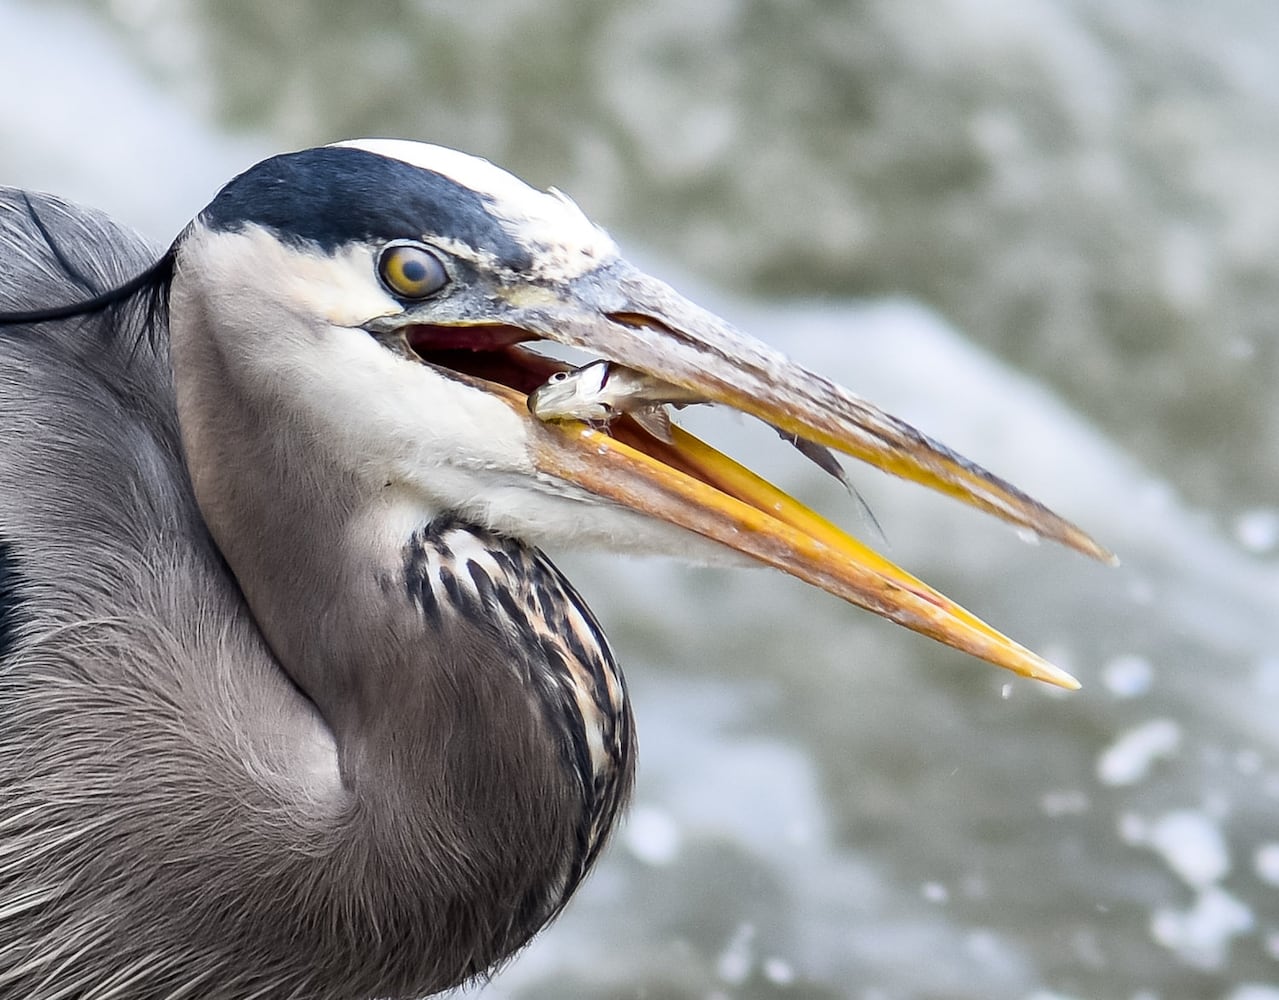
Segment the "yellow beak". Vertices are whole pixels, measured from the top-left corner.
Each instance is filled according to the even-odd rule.
[[[1019,490],[848,391],[794,363],[619,259],[560,287],[512,288],[503,292],[504,301],[485,300],[464,321],[516,332],[512,339],[544,338],[559,341],[677,386],[706,401],[723,404],[755,416],[782,431],[837,450],[948,495],[1105,562],[1116,562],[1111,554],[1081,530]],[[505,367],[522,372],[517,379],[476,378],[481,387],[503,398],[527,422],[535,468],[610,501],[679,526],[796,577],[899,624],[1016,673],[1072,689],[1078,682],[723,454],[675,427],[669,441],[659,439],[627,416],[596,429],[580,421],[542,422],[528,413],[527,394],[561,365],[508,345]]]

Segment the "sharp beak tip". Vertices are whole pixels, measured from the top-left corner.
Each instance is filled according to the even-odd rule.
[[[1034,680],[1041,681],[1068,691],[1076,691],[1082,688],[1081,682],[1070,673],[1031,653],[1034,662],[1028,664],[1024,676]]]
[[[1065,530],[1039,536],[1049,540],[1058,542],[1108,567],[1118,567],[1121,563],[1119,557],[1109,548],[1075,525],[1061,520]]]

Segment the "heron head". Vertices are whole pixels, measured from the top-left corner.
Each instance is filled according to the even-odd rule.
[[[537,349],[538,342],[557,342],[657,377],[703,398],[757,417],[784,432],[876,465],[1099,558],[1110,556],[1088,536],[1015,488],[857,397],[745,335],[627,262],[609,237],[558,191],[540,192],[482,159],[432,145],[396,140],[363,140],[277,156],[251,168],[228,184],[178,241],[172,295],[175,366],[198,340],[202,357],[217,356],[231,399],[252,397],[317,443],[330,460],[371,490],[410,496],[428,516],[444,513],[539,544],[585,543],[626,550],[696,555],[727,551],[784,570],[887,618],[1019,673],[1074,687],[1070,678],[736,463],[679,429],[665,441],[624,417],[604,431],[575,421],[545,423],[530,415],[526,396],[564,366]]]

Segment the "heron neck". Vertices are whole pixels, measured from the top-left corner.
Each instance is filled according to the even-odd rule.
[[[286,382],[305,373],[265,372],[243,364],[243,340],[209,333],[222,330],[225,317],[206,315],[207,303],[177,280],[174,291],[171,355],[184,449],[200,509],[279,664],[316,707],[334,733],[344,784],[393,810],[440,780],[442,758],[456,753],[460,718],[468,718],[478,732],[490,731],[487,717],[499,713],[513,740],[467,765],[496,771],[537,740],[537,719],[510,671],[493,669],[497,650],[461,621],[426,621],[405,584],[405,567],[415,534],[433,515],[402,493],[355,474],[350,456],[333,455],[326,437],[313,431],[302,415],[289,413],[289,401],[308,390]],[[284,331],[291,318],[283,314],[256,318],[255,337],[263,328]]]
[[[562,904],[586,865],[581,844],[589,842],[580,781],[564,766],[559,741],[552,737],[488,625],[460,616],[425,617],[406,576],[428,514],[391,490],[372,491],[324,450],[323,441],[272,409],[273,402],[244,384],[213,343],[175,327],[172,357],[184,446],[200,509],[277,661],[330,727],[336,746],[341,790],[337,808],[315,814],[313,803],[290,803],[285,812],[311,814],[315,839],[329,845],[329,864],[337,873],[358,866],[368,911],[403,913],[405,939],[436,935],[449,945],[423,960],[443,962],[438,982],[445,985],[482,970],[526,941]],[[394,946],[394,934],[381,925],[376,933]]]

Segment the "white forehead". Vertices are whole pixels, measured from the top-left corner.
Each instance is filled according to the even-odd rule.
[[[332,145],[359,149],[437,173],[488,198],[489,210],[532,255],[538,276],[553,279],[570,279],[617,255],[617,246],[604,230],[591,221],[572,200],[557,190],[540,191],[486,159],[446,147],[404,139],[368,138],[338,142]]]

